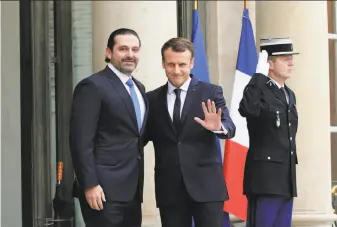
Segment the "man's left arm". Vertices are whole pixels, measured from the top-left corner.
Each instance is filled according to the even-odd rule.
[[[225,97],[224,99],[223,91],[221,86],[217,86],[214,90],[213,99],[215,103],[216,108],[217,112],[220,108],[221,110],[221,130],[212,132],[216,133],[219,138],[224,139],[229,139],[234,137],[235,135],[236,127],[231,118],[227,107]]]

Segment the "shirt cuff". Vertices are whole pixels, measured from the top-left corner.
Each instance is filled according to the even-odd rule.
[[[221,130],[217,131],[211,131],[218,134],[222,134],[227,135],[228,132],[222,123],[221,126]]]

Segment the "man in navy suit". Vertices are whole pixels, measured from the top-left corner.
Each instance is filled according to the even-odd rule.
[[[148,110],[148,103],[146,98],[144,86],[131,75],[138,63],[141,43],[136,32],[130,29],[123,28],[112,32],[109,38],[106,50],[106,58],[107,66],[102,70],[78,83],[74,91],[70,123],[70,142],[72,158],[79,184],[77,189],[83,216],[87,227],[141,227],[141,209],[144,169],[143,155],[144,133]]]
[[[213,84],[202,82],[190,73],[194,63],[194,46],[189,40],[182,38],[172,38],[162,46],[162,64],[168,79],[166,84],[147,94],[150,103],[149,118],[147,126],[147,139],[153,142],[155,150],[155,183],[156,201],[160,211],[162,227],[190,227],[193,215],[196,227],[223,227],[223,204],[228,197],[222,170],[222,163],[219,158],[216,140],[216,135],[222,139],[235,137],[235,126],[230,118],[221,87]]]

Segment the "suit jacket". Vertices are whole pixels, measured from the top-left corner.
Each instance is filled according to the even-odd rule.
[[[114,74],[110,68],[106,67],[105,69],[81,81],[76,87],[74,91],[70,122],[70,146],[75,172],[83,189],[100,184],[103,189],[107,200],[110,201],[129,201],[135,197],[137,186],[142,197],[144,169],[143,154],[143,147],[144,129],[146,124],[148,112],[148,102],[145,93],[145,88],[140,82],[133,78],[136,85],[142,94],[145,101],[146,107],[142,130],[139,132],[137,125],[136,115],[131,97],[120,79]]]
[[[168,111],[167,102],[167,93],[168,85],[166,84],[153,91],[147,93],[150,104],[149,118],[147,128],[147,135],[149,140],[153,141],[155,152],[155,187],[157,206],[172,204],[180,199],[178,193],[183,179],[186,188],[189,194],[194,200],[199,202],[216,201],[223,201],[229,198],[223,176],[222,166],[222,162],[219,158],[215,133],[204,128],[194,120],[194,116],[204,119],[204,115],[201,104],[209,99],[215,101],[217,108],[222,108],[222,114],[221,119],[224,126],[228,131],[227,135],[218,134],[220,138],[232,138],[235,134],[235,126],[230,118],[221,87],[200,81],[192,76],[183,108],[181,116],[182,125],[179,134],[175,129]]]
[[[272,194],[290,196],[297,196],[296,181],[296,166],[297,162],[296,143],[295,144],[298,122],[298,116],[296,106],[296,98],[294,93],[289,87],[285,86],[287,92],[289,97],[289,105],[287,102],[285,94],[267,77],[261,74],[255,74],[245,88],[243,96],[239,106],[239,111],[242,116],[246,118],[250,141],[246,162],[244,176],[244,192],[246,195],[261,194]]]

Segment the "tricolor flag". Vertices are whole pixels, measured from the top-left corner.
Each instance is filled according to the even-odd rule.
[[[201,81],[210,83],[210,79],[208,65],[204,42],[201,27],[199,20],[199,17],[198,10],[194,9],[192,15],[193,16],[192,21],[192,34],[191,38],[194,45],[194,66],[191,72],[194,75]],[[222,162],[221,146],[220,145],[219,139],[217,137],[219,156],[219,160]]]
[[[195,60],[193,69],[191,71],[192,74],[196,76],[199,80],[206,82],[210,82],[209,72],[208,67],[206,54],[203,37],[201,27],[199,20],[198,10],[194,9],[192,14],[193,18],[192,23],[193,21],[192,28],[192,41],[194,45],[195,51],[195,57],[194,55]],[[229,213],[225,212],[224,213],[224,226],[222,227],[230,227]],[[220,141],[217,136],[217,141],[219,156],[219,162],[222,162],[222,157],[221,150]],[[194,227],[194,222],[193,225]]]
[[[227,184],[229,196],[229,201],[226,201],[224,205],[224,210],[233,215],[243,220],[246,220],[247,206],[247,200],[243,193],[243,180],[245,161],[249,143],[249,138],[246,121],[238,112],[239,103],[242,98],[244,89],[253,75],[255,73],[258,59],[253,30],[249,15],[248,9],[244,9],[242,21],[242,28],[238,54],[237,61],[232,98],[231,102],[230,115],[236,126],[236,136],[232,139],[226,140],[224,156],[224,169],[223,169],[225,180]]]

